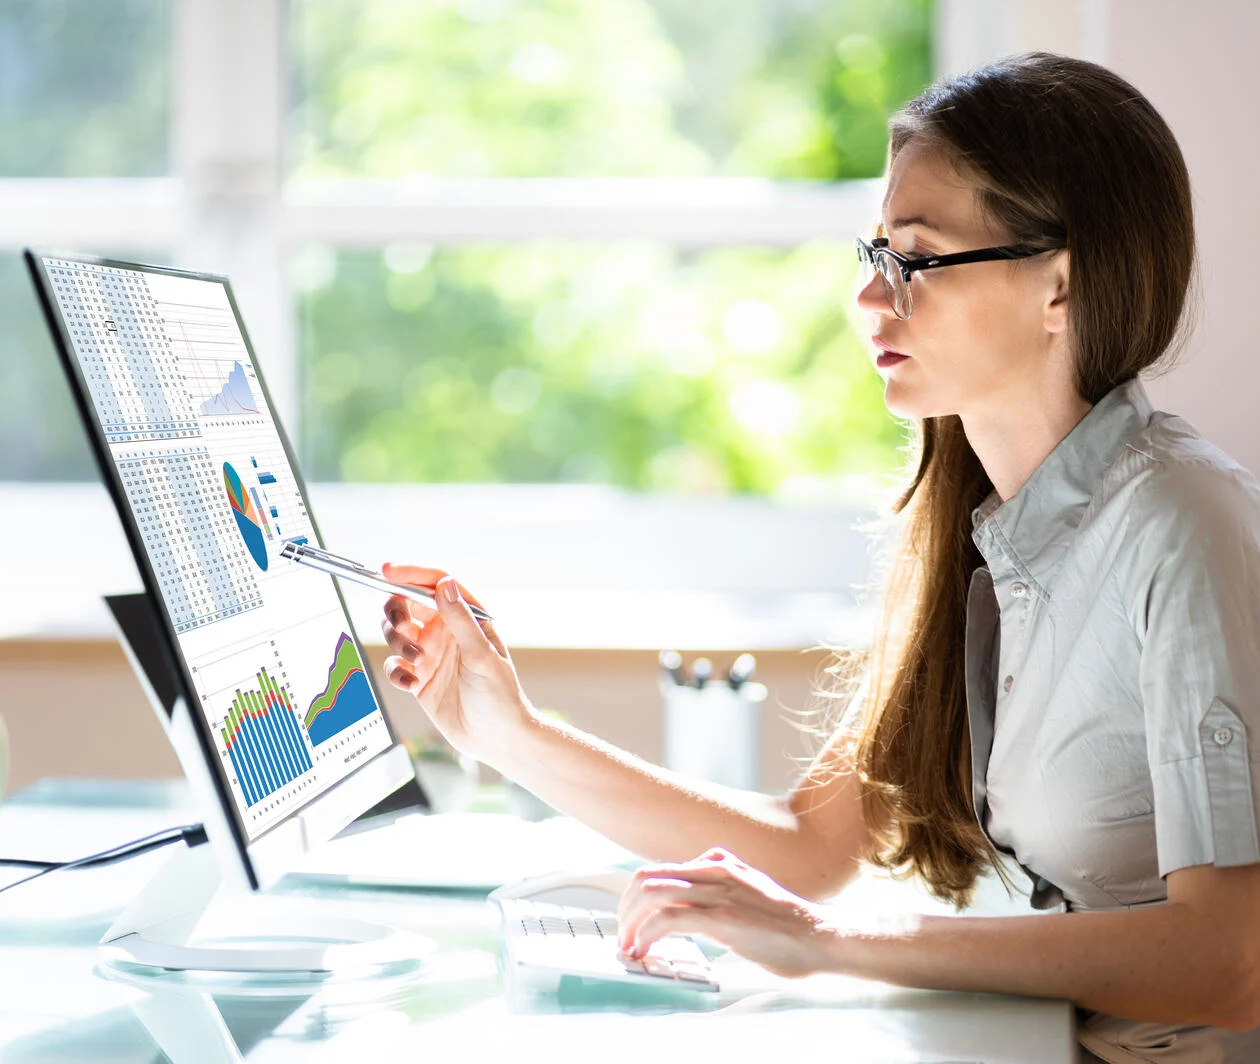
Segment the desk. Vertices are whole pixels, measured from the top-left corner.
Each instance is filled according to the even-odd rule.
[[[167,857],[159,851],[110,868],[58,874],[0,896],[0,1060],[7,1064],[100,1060],[120,1062],[383,1061],[395,1058],[476,1061],[509,1057],[555,1061],[642,1060],[660,1056],[739,1060],[841,1060],[858,1062],[981,1061],[1005,1064],[1067,1064],[1076,1060],[1070,1006],[1063,1002],[905,990],[827,975],[793,982],[776,979],[731,954],[717,960],[724,986],[720,996],[619,988],[575,988],[521,998],[505,991],[497,967],[497,916],[480,895],[332,888],[302,880],[284,881],[276,889],[288,905],[391,922],[431,938],[439,947],[423,964],[356,980],[267,980],[104,969],[95,945],[115,913]],[[22,831],[75,830],[92,848],[144,833],[154,822],[179,823],[178,788],[114,785],[103,792],[68,782],[39,784],[0,807],[0,852],[10,855]]]

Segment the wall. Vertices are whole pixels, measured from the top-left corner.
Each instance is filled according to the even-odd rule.
[[[1251,338],[1255,309],[1255,271],[1248,258],[1260,244],[1260,201],[1253,191],[1260,165],[1252,82],[1255,46],[1260,37],[1260,4],[1236,0],[963,0],[938,0],[937,67],[943,75],[962,71],[1003,54],[1039,49],[1060,52],[1103,63],[1132,81],[1166,118],[1185,155],[1193,186],[1200,255],[1202,300],[1197,329],[1173,369],[1148,384],[1156,407],[1184,415],[1198,430],[1252,471],[1260,471],[1260,434],[1255,429],[1254,406],[1260,380]]]
[[[1256,402],[1260,387],[1254,342],[1257,274],[1252,258],[1260,243],[1260,203],[1255,192],[1260,156],[1252,83],[1256,42],[1260,39],[1260,5],[1224,0],[1110,0],[1106,61],[1141,89],[1168,121],[1185,154],[1194,189],[1202,281],[1202,311],[1200,323],[1178,366],[1148,389],[1157,406],[1185,415],[1203,434],[1254,472],[1260,471],[1260,433],[1256,429]]]

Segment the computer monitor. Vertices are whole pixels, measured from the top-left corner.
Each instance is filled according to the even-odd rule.
[[[206,901],[191,897],[189,883],[214,872],[231,886],[257,892],[296,868],[305,854],[405,787],[416,788],[411,760],[394,735],[339,589],[331,577],[277,557],[286,541],[322,545],[292,449],[276,415],[226,277],[110,260],[27,250],[26,260],[102,476],[128,536],[155,622],[147,636],[133,623],[125,644],[171,737],[205,824],[215,867],[169,874],[166,886],[152,889],[148,916],[161,924],[173,909],[195,910]],[[144,947],[145,928],[131,928],[132,959],[175,967],[219,967],[168,934],[156,953]],[[227,959],[229,968],[276,967],[276,958],[241,956]]]

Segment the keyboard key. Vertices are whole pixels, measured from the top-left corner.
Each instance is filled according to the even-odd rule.
[[[668,959],[654,955],[649,952],[643,959],[643,966],[646,974],[673,978],[675,974],[673,963]]]
[[[617,958],[623,966],[627,972],[638,974],[646,974],[643,963],[623,952],[618,952]]]

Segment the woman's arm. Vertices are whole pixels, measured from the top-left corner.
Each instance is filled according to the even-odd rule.
[[[641,869],[622,902],[622,946],[635,954],[663,935],[673,931],[704,933],[783,975],[802,975],[817,971],[834,971],[911,987],[1068,999],[1084,1007],[1132,1019],[1175,1024],[1199,1024],[1249,1030],[1260,1022],[1260,864],[1239,868],[1193,867],[1168,875],[1168,904],[1125,910],[1038,916],[990,917],[919,916],[860,928],[836,925],[820,907],[803,902],[729,854],[711,853],[686,865]]]
[[[479,626],[462,600],[446,594],[458,585],[440,571],[392,565],[385,570],[388,579],[439,588],[437,612],[399,598],[389,599],[383,631],[393,654],[386,662],[386,675],[392,684],[412,693],[435,724],[454,746],[495,768],[559,810],[581,820],[634,852],[659,860],[683,860],[714,844],[736,849],[804,896],[819,898],[836,893],[854,876],[865,832],[858,785],[851,773],[820,767],[835,760],[835,749],[827,748],[806,778],[784,799],[688,779],[651,764],[584,732],[536,714],[520,687],[510,656],[490,625]]]

